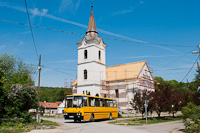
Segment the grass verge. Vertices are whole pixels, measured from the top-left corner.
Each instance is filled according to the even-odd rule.
[[[142,125],[146,124],[146,120],[145,119],[137,118],[130,118],[132,119],[118,120],[117,120],[109,122],[107,122],[111,124],[124,125]],[[152,118],[148,118],[147,123],[148,124],[152,124],[166,122],[179,120],[183,119],[179,116],[180,117],[165,117],[157,118],[159,117]]]
[[[55,122],[45,120],[41,120],[41,123],[36,122],[28,123],[21,123],[17,121],[4,122],[0,124],[0,132],[3,133],[13,133],[24,132],[28,132],[35,129],[53,129],[57,127],[58,125],[59,127],[59,124]]]

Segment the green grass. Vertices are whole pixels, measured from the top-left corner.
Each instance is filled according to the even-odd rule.
[[[55,122],[45,120],[41,120],[44,122],[42,122],[44,126],[45,125],[48,126],[46,125],[51,126],[59,126],[59,124]]]
[[[13,133],[24,132],[28,132],[32,130],[37,129],[41,127],[44,127],[44,125],[46,129],[53,129],[57,127],[55,126],[59,126],[59,124],[55,122],[45,120],[41,120],[41,123],[36,122],[28,123],[21,123],[17,121],[4,122],[0,124],[0,132],[3,133]]]
[[[144,119],[136,118],[132,118],[131,119],[119,120],[110,122],[108,122],[112,124],[125,125],[142,125],[146,124],[146,120]],[[180,120],[183,118],[179,117],[173,117],[175,118],[171,117],[163,117],[159,118],[155,117],[157,118],[148,118],[147,123],[148,124],[153,124],[157,123],[166,122]]]

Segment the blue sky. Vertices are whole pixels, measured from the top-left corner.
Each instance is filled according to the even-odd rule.
[[[199,44],[200,26],[199,8],[200,2],[199,0],[188,1],[188,0],[137,0],[94,0],[94,15],[98,31],[100,37],[111,38],[122,40],[143,42],[160,44],[179,45],[186,45],[192,47],[158,46],[148,44],[134,43],[110,40],[104,39],[104,42],[108,45],[106,49],[106,65],[109,66],[139,61],[146,60],[154,76],[160,76],[167,80],[176,80],[181,81],[187,73],[192,65],[195,61],[198,55],[191,54],[191,50],[199,50],[196,46]],[[42,55],[42,65],[47,67],[42,67],[41,80],[41,86],[54,86],[63,87],[65,78],[68,82],[75,80],[77,71],[77,47],[76,43],[83,38],[83,36],[35,28],[33,30],[38,53]],[[32,25],[44,27],[78,33],[85,34],[89,19],[91,8],[91,0],[58,0],[27,0]],[[29,27],[0,21],[0,54],[7,52],[22,58],[24,62],[29,64],[38,65],[38,62]],[[28,24],[28,20],[25,8],[24,0],[0,0],[0,19],[18,22]],[[186,78],[184,82],[193,80],[196,67],[196,64],[192,70]],[[59,68],[59,72],[49,68]],[[35,79],[37,86],[37,75]],[[179,58],[177,61],[173,61]]]

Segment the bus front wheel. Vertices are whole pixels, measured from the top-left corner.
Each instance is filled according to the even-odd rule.
[[[94,116],[95,115],[91,114],[90,119],[91,122],[94,122]]]

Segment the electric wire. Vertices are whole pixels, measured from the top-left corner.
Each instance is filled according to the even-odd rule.
[[[140,44],[147,44],[161,46],[167,46],[182,47],[199,47],[197,46],[181,45],[177,45],[163,44],[153,43],[145,42],[135,41],[125,40],[113,38],[101,37],[101,38],[109,40],[119,41],[122,42],[126,42]],[[0,19],[0,21],[4,21],[5,22],[17,24],[27,26],[38,28],[43,29],[54,31],[66,33],[71,34],[79,35],[84,36],[85,34],[78,33],[66,31],[54,29],[43,27],[31,25],[31,26],[27,24],[16,22],[6,20]]]
[[[161,67],[162,68],[163,68],[177,61],[187,55],[193,51],[194,50],[190,51],[179,57],[172,61]]]
[[[27,5],[26,0],[25,1],[26,10],[29,22],[29,25],[32,37],[34,46],[35,48],[36,54],[39,61],[38,51],[37,50],[35,41],[32,29],[32,27],[29,14],[28,10],[28,6]]]
[[[71,74],[55,69],[50,67],[44,66],[42,66],[52,70],[65,74],[72,76],[76,76]]]
[[[193,67],[196,63],[199,58],[199,55],[191,67],[188,72],[182,80],[181,82],[185,79],[192,69]]]

